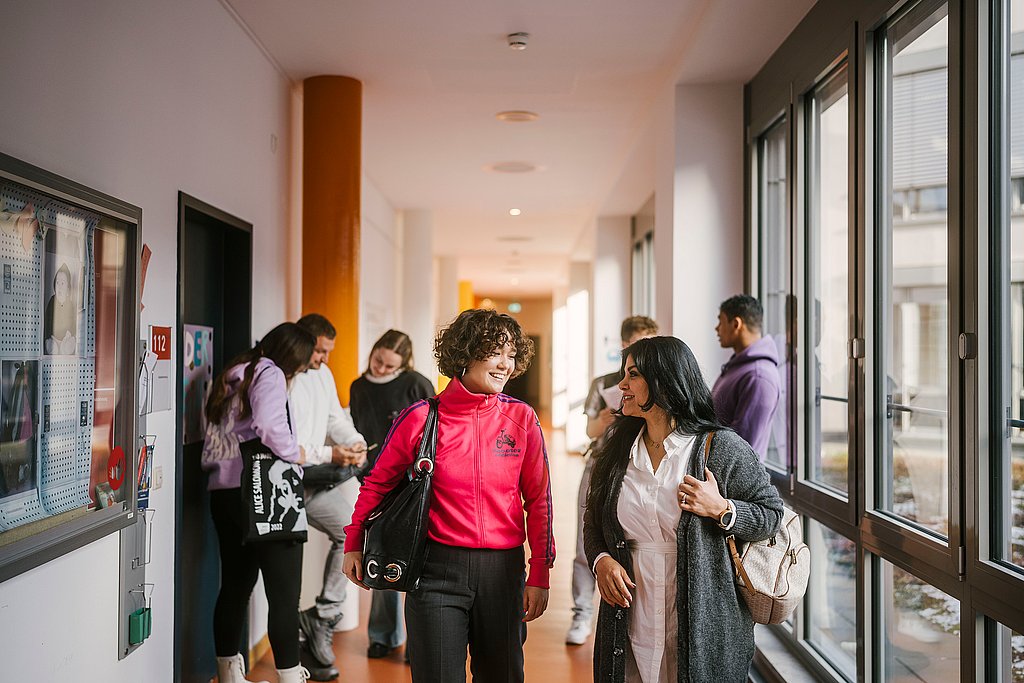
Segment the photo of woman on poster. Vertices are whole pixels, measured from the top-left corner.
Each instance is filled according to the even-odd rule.
[[[44,286],[45,303],[43,322],[43,350],[46,355],[74,355],[78,352],[79,326],[81,314],[80,292],[82,280],[81,236],[52,228],[47,231],[46,244]]]

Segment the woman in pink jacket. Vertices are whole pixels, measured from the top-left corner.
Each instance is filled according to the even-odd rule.
[[[539,421],[531,406],[501,393],[508,380],[526,371],[533,353],[532,344],[512,317],[489,310],[465,310],[437,336],[434,349],[440,371],[452,380],[439,395],[439,419],[426,557],[418,589],[407,594],[406,615],[413,681],[464,681],[468,645],[474,682],[520,682],[524,680],[523,650],[527,622],[539,617],[547,608],[549,571],[555,557],[548,461]],[[375,466],[363,485],[346,535],[344,572],[362,587],[362,552],[365,520],[412,464],[429,409],[426,400],[409,407],[396,419]],[[524,572],[524,541],[530,540],[529,573]]]

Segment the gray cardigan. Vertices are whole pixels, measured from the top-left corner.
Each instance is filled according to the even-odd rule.
[[[709,466],[719,483],[721,494],[736,505],[736,522],[729,532],[723,531],[714,520],[683,511],[677,529],[678,682],[684,683],[745,683],[754,652],[753,621],[747,606],[735,590],[732,565],[725,539],[730,532],[743,542],[762,540],[777,532],[782,520],[783,502],[751,447],[733,431],[723,430],[713,436]],[[584,535],[586,555],[591,566],[600,553],[607,552],[633,577],[632,559],[615,512],[629,453],[604,455],[622,460],[614,466],[608,500],[585,512]],[[594,681],[624,682],[628,642],[629,610],[601,601],[594,654]],[[686,472],[704,481],[703,438],[696,439]]]

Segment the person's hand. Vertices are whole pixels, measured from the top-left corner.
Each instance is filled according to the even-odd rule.
[[[615,417],[610,407],[606,407],[599,412],[597,419],[603,434],[613,424]]]
[[[355,584],[365,590],[370,590],[362,581],[363,573],[363,569],[362,565],[363,555],[362,551],[352,551],[344,554],[342,572]]]
[[[548,589],[532,586],[526,586],[524,591],[523,600],[523,609],[524,615],[522,621],[529,622],[537,618],[543,614],[547,608],[549,591]]]
[[[625,569],[615,560],[610,555],[600,558],[595,568],[597,583],[602,598],[610,604],[628,608],[632,600],[630,589],[636,587],[629,577]]]
[[[709,469],[705,468],[706,481],[701,481],[690,475],[686,475],[678,487],[678,500],[681,509],[703,517],[719,518],[728,508],[728,502],[720,495],[717,480]]]
[[[360,443],[350,447],[336,445],[332,447],[332,463],[342,466],[353,465],[362,466],[366,461],[366,449],[364,444]]]

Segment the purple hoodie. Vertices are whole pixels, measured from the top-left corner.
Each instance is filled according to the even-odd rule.
[[[722,367],[721,376],[716,380],[712,393],[713,402],[718,417],[725,425],[730,427],[749,443],[760,459],[764,460],[771,432],[772,418],[780,398],[779,360],[774,340],[766,335],[741,352],[733,355]]]
[[[242,461],[238,444],[258,437],[277,457],[289,462],[297,462],[300,457],[299,447],[289,424],[287,383],[283,371],[269,358],[261,358],[257,361],[253,380],[249,388],[249,397],[252,413],[243,419],[238,416],[242,405],[235,394],[242,381],[246,364],[233,365],[227,372],[229,391],[232,397],[220,424],[208,423],[202,456],[202,468],[210,473],[208,484],[209,490],[236,488],[241,486]]]

